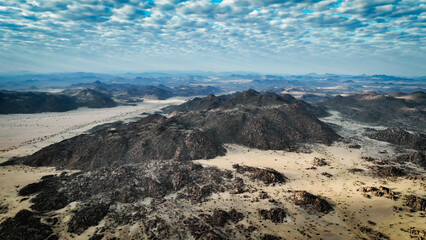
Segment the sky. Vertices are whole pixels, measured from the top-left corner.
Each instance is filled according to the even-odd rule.
[[[23,71],[48,72],[134,72],[176,70],[229,71],[243,71],[285,74],[327,73],[344,74],[382,74],[404,76],[426,76],[426,0],[324,0],[290,0],[286,1],[272,0],[137,0],[75,0],[0,0],[0,72]]]

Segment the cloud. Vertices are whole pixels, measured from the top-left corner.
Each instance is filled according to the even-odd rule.
[[[236,64],[242,60],[262,68],[258,63],[258,59],[266,59],[269,64],[274,58],[278,69],[278,61],[287,62],[291,59],[309,59],[309,55],[314,59],[321,55],[346,56],[360,57],[369,56],[379,59],[386,59],[399,56],[420,58],[426,60],[424,48],[425,44],[425,4],[410,0],[327,0],[323,1],[315,0],[306,1],[292,0],[225,0],[221,1],[201,0],[184,1],[166,0],[108,0],[104,1],[92,0],[66,1],[52,0],[48,1],[34,0],[30,1],[10,0],[0,5],[0,52],[2,56],[13,55],[14,60],[22,56],[37,59],[37,54],[50,55],[55,59],[64,55],[78,59],[84,58],[103,59],[125,59],[137,61],[147,61],[154,58],[172,67],[171,55],[189,59],[193,62],[205,61],[205,66],[220,66],[220,59],[235,59]],[[272,69],[271,65],[263,69]]]

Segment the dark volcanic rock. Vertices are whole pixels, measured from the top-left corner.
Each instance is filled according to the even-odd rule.
[[[226,151],[221,145],[210,138],[200,130],[191,130],[185,125],[173,119],[168,119],[160,115],[150,115],[137,122],[123,125],[115,130],[111,131],[107,129],[101,130],[93,134],[80,135],[49,146],[29,156],[23,158],[26,165],[35,166],[54,166],[59,168],[78,169],[85,170],[94,169],[105,166],[119,166],[123,164],[141,162],[153,159],[157,159],[161,160],[174,158],[181,161],[202,158],[211,158],[219,155],[223,155]]]
[[[403,163],[407,162],[411,162],[418,165],[423,168],[426,169],[426,151],[419,151],[417,152],[404,154],[397,157],[396,160],[398,162]]]
[[[230,221],[234,223],[236,223],[244,219],[244,215],[234,209],[233,209],[228,212],[223,210],[217,209],[216,209],[211,216],[207,216],[206,221],[213,226],[222,227],[224,227],[226,223]]]
[[[92,171],[76,173],[71,175],[64,174],[42,180],[36,188],[31,187],[32,191],[23,191],[27,194],[38,194],[30,201],[34,204],[30,207],[38,211],[46,212],[63,208],[68,204],[74,201],[99,201],[111,203],[115,202],[128,203],[133,203],[148,197],[156,199],[161,199],[166,195],[183,189],[184,191],[180,193],[181,197],[196,202],[204,201],[213,193],[232,189],[232,184],[228,184],[232,178],[230,171],[222,171],[216,168],[204,168],[198,165],[192,163],[164,162],[155,161],[155,162],[140,164],[133,166],[123,166],[116,168],[109,167],[101,168]],[[178,185],[175,180],[177,175],[181,176]],[[22,189],[27,189],[30,187],[25,187]]]
[[[374,240],[389,239],[389,237],[380,232],[374,230],[368,227],[361,227],[360,230],[361,232],[366,234],[370,239]]]
[[[325,200],[318,196],[312,194],[305,191],[299,191],[294,193],[293,199],[296,205],[300,205],[303,208],[310,212],[315,213],[324,213],[326,214],[333,210],[333,206]]]
[[[384,95],[373,92],[368,92],[360,94],[356,94],[344,97],[340,95],[324,102],[324,105],[330,109],[338,111],[350,119],[371,124],[375,124],[385,126],[397,126],[406,128],[410,130],[424,132],[426,128],[426,102],[424,101],[426,94],[423,92],[412,93],[401,98],[397,96]],[[420,99],[417,101],[412,101],[409,99]]]
[[[376,140],[388,142],[393,144],[400,145],[419,150],[426,150],[426,135],[419,133],[410,133],[401,128],[396,127],[392,127],[384,130],[381,130],[369,135],[369,137]]]
[[[72,96],[80,106],[85,106],[91,108],[103,108],[116,107],[118,104],[107,95],[101,92],[91,89],[85,89]]]
[[[34,92],[16,92],[0,91],[0,114],[28,113],[53,112],[62,112],[77,109],[79,106],[75,99],[66,95]]]
[[[415,239],[422,240],[426,239],[426,231],[424,230],[418,230],[414,228],[410,228],[408,231],[410,235],[410,237]]]
[[[330,165],[324,160],[326,159],[322,158],[315,157],[313,161],[313,165],[318,167],[323,166]]]
[[[261,209],[259,211],[259,215],[263,218],[269,220],[270,220],[275,223],[282,223],[284,222],[287,215],[286,211],[284,209],[280,208],[273,208],[269,210]]]
[[[262,181],[266,184],[279,183],[283,183],[286,181],[286,177],[281,173],[273,169],[268,168],[266,169],[258,168],[247,166],[243,166],[236,164],[232,166],[238,173],[242,174],[247,172],[250,173],[251,177],[258,180]]]
[[[16,214],[15,217],[6,219],[5,221],[0,224],[0,239],[15,240],[29,239],[36,240],[57,240],[58,238],[55,234],[54,236],[52,229],[47,225],[40,222],[40,218],[36,216],[36,214],[30,211],[26,210],[22,210]]]
[[[266,234],[262,236],[261,239],[262,240],[280,240],[283,238],[274,235]]]
[[[378,197],[383,197],[388,198],[394,200],[398,200],[399,198],[399,193],[394,192],[392,191],[388,188],[381,186],[379,188],[373,187],[362,187],[357,190],[358,191],[360,191],[364,193],[370,193]]]
[[[225,109],[217,108],[206,111],[194,111],[178,113],[173,117],[184,123],[201,129],[213,138],[223,143],[235,143],[250,147],[262,149],[294,150],[298,143],[316,142],[329,144],[339,138],[329,126],[320,121],[302,105],[298,103],[293,103],[289,104],[283,104],[272,107],[264,107],[242,106],[237,108]]]
[[[383,167],[379,166],[374,166],[370,167],[372,168],[374,175],[374,176],[386,178],[392,178],[405,176],[407,175],[405,171],[402,169],[395,166],[387,166]]]
[[[219,240],[226,239],[220,235],[224,234],[217,231],[214,231],[211,227],[207,225],[202,223],[199,219],[195,218],[189,218],[184,220],[185,225],[187,225],[190,231],[192,236],[197,240]]]
[[[404,205],[408,206],[413,209],[419,211],[426,211],[426,199],[418,196],[412,195],[407,195],[409,196],[405,196],[404,201]]]
[[[68,232],[80,234],[89,228],[89,227],[98,225],[99,221],[100,221],[105,217],[108,212],[109,204],[97,203],[92,204],[88,204],[82,207],[76,211],[71,219],[68,224]]]

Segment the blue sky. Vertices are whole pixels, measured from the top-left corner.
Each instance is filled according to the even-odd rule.
[[[235,71],[252,71],[268,73],[302,74],[312,72],[346,74],[382,74],[412,76],[426,75],[426,0],[350,0],[303,1],[297,0],[282,1],[276,0],[152,0],[147,1],[125,0],[82,0],[78,1],[36,0],[0,0],[0,72],[27,70],[41,72],[67,72],[78,71],[105,72],[179,70]]]

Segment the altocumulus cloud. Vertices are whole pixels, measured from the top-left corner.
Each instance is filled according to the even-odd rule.
[[[288,73],[319,72],[354,73],[384,73],[406,75],[426,74],[424,65],[426,61],[425,46],[426,0],[348,0],[309,0],[305,1],[293,0],[179,0],[108,0],[104,1],[92,0],[68,1],[46,0],[0,0],[0,71],[19,70],[62,71],[148,70],[177,69],[226,70],[250,70]]]

